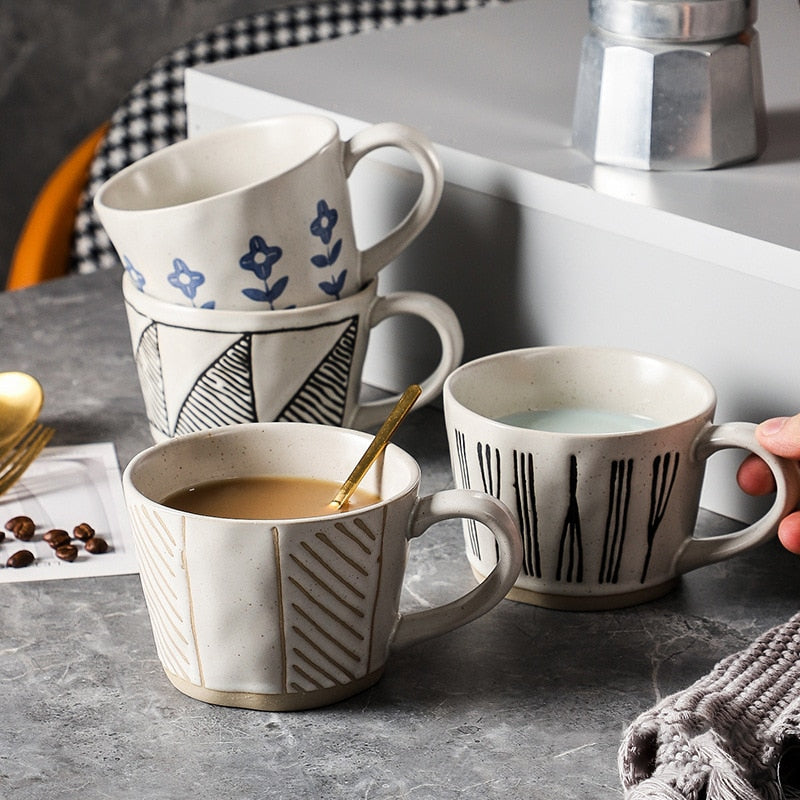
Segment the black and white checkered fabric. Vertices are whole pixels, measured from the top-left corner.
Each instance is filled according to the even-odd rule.
[[[104,181],[129,164],[158,149],[186,138],[186,112],[184,98],[184,70],[193,66],[330,39],[370,30],[386,28],[492,4],[501,0],[319,0],[315,2],[265,11],[222,24],[196,37],[158,61],[133,88],[112,116],[108,133],[99,146],[92,163],[86,188],[82,195],[73,232],[71,271],[84,273],[118,266],[120,262],[92,206],[94,195]]]

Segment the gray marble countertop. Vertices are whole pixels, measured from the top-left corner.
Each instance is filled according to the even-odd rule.
[[[331,798],[465,800],[472,798],[619,798],[616,752],[626,724],[664,695],[683,688],[708,671],[718,659],[743,647],[765,629],[786,620],[796,610],[799,561],[773,542],[744,556],[689,574],[669,596],[642,606],[606,613],[555,612],[507,601],[476,622],[443,637],[394,653],[380,683],[344,703],[314,711],[278,714],[210,706],[183,696],[167,682],[157,659],[137,575],[1,585],[0,642],[0,798],[234,798]],[[65,278],[33,289],[0,295],[0,370],[26,370],[40,378],[47,395],[42,419],[56,428],[55,445],[114,441],[122,467],[150,442],[132,358],[117,273]],[[458,523],[445,523],[412,545],[404,603],[421,607],[450,598],[472,584]],[[405,422],[396,440],[421,462],[427,492],[451,486],[443,419],[438,409],[420,409]],[[731,521],[702,512],[699,526],[704,534],[731,530]]]

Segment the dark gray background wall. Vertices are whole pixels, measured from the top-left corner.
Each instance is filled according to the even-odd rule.
[[[4,287],[16,239],[38,191],[57,164],[89,131],[108,118],[124,94],[160,56],[216,23],[268,8],[288,4],[288,0],[123,0],[114,4],[104,0],[0,0],[0,289]]]

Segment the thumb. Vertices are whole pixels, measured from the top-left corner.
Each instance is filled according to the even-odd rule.
[[[756,430],[756,436],[761,445],[774,454],[780,456],[793,459],[800,459],[800,414],[790,417],[778,417],[766,420],[759,425]]]

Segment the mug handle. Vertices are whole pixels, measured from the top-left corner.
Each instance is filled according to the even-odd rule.
[[[408,152],[416,161],[422,173],[423,183],[420,193],[413,207],[402,221],[380,241],[361,252],[361,280],[364,285],[374,278],[379,270],[393,260],[413,241],[429,222],[437,208],[442,194],[444,182],[442,166],[430,140],[420,132],[410,127],[397,123],[379,123],[357,133],[343,145],[343,162],[345,174],[348,178],[356,164],[367,154],[382,147],[393,146]]]
[[[774,535],[780,520],[795,507],[800,496],[800,483],[797,463],[772,455],[758,443],[755,434],[756,424],[742,422],[732,422],[718,425],[710,425],[703,429],[695,440],[693,451],[696,458],[704,460],[717,451],[732,448],[740,448],[753,452],[766,462],[774,476],[777,488],[775,498],[771,507],[760,519],[740,531],[704,539],[688,538],[675,557],[674,570],[678,575],[703,566],[723,560],[763,543]]]
[[[464,345],[463,334],[458,318],[450,306],[435,296],[420,292],[398,292],[377,297],[369,313],[369,325],[370,329],[389,317],[399,315],[417,315],[433,326],[440,339],[442,351],[440,361],[432,373],[420,383],[422,391],[416,405],[418,409],[438,395],[448,375],[461,361]],[[350,426],[359,429],[366,429],[382,422],[400,398],[400,393],[389,397],[359,405]]]
[[[459,598],[443,605],[421,611],[400,614],[392,643],[396,647],[403,647],[444,634],[485,614],[501,601],[511,589],[520,573],[523,558],[522,541],[517,524],[506,506],[488,494],[466,489],[449,489],[418,499],[409,523],[408,539],[418,537],[437,522],[455,518],[471,518],[486,525],[494,535],[498,546],[498,561],[491,573],[477,586]]]

